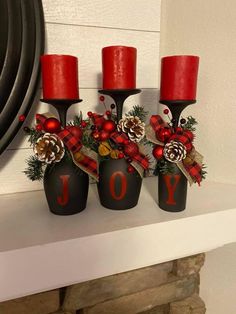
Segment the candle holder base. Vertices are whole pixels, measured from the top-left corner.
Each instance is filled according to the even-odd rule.
[[[108,96],[112,97],[115,102],[117,114],[117,121],[118,123],[120,119],[122,119],[123,106],[124,102],[129,96],[137,94],[141,92],[141,89],[102,89],[104,90],[99,90],[98,92],[105,95],[110,95]]]
[[[159,102],[167,106],[171,112],[172,116],[172,121],[171,121],[174,128],[178,127],[179,121],[180,116],[182,112],[188,105],[196,103],[196,100],[160,100]]]
[[[76,103],[82,102],[82,99],[40,99],[41,102],[47,103],[51,105],[57,110],[60,120],[62,126],[65,127],[66,125],[66,118],[67,112],[70,106]]]

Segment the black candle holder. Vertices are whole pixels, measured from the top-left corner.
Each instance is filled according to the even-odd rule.
[[[160,104],[161,103],[167,106],[171,112],[172,116],[172,125],[174,128],[178,127],[179,121],[180,116],[182,112],[188,105],[196,103],[196,100],[160,100]]]
[[[41,99],[41,102],[47,103],[51,105],[57,110],[60,120],[62,127],[65,128],[66,126],[66,122],[67,112],[70,106],[76,103],[82,102],[82,99]]]
[[[123,106],[124,102],[129,96],[137,94],[141,92],[141,89],[105,89],[103,90],[99,90],[99,93],[106,95],[108,95],[113,98],[114,101],[116,106],[117,118],[117,124],[121,118],[122,119]]]

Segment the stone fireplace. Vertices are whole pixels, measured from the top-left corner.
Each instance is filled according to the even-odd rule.
[[[137,314],[204,314],[206,311],[204,303],[199,296],[200,274],[200,270],[204,263],[205,254],[198,254],[193,256],[183,258],[172,261],[130,271],[80,283],[66,287],[24,297],[0,303],[0,313],[7,314]]]

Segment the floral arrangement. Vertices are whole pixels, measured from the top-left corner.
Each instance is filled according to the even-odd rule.
[[[34,153],[27,161],[27,167],[24,172],[30,180],[34,181],[43,179],[45,170],[47,165],[53,165],[59,162],[64,158],[70,159],[80,168],[89,174],[96,180],[98,180],[98,160],[110,159],[120,159],[124,158],[127,162],[127,171],[131,173],[137,170],[141,177],[149,167],[149,160],[144,151],[144,144],[146,144],[145,131],[145,121],[147,114],[143,107],[135,106],[120,121],[116,121],[117,117],[114,113],[115,105],[111,104],[110,110],[106,110],[104,114],[100,114],[89,111],[86,119],[83,119],[82,113],[74,117],[74,120],[68,123],[64,130],[56,118],[46,114],[36,114],[36,122],[35,126],[30,128],[26,126],[24,130],[28,137]],[[105,107],[104,96],[99,96]]]
[[[114,113],[115,105],[111,103],[110,110],[107,110],[104,100],[105,100],[104,96],[100,96],[100,100],[105,107],[105,114],[100,114],[91,112],[87,112],[88,118],[86,121],[86,126],[84,129],[84,135],[83,142],[85,146],[98,154],[99,160],[116,159],[125,159],[127,162],[127,171],[131,173],[137,170],[141,177],[143,175],[144,171],[149,168],[149,161],[144,152],[145,136],[145,121],[147,114],[143,107],[135,106],[122,119],[117,122],[117,117]],[[74,126],[80,123],[80,117],[76,116],[73,122]]]
[[[165,109],[163,112],[169,117],[169,123],[165,122],[160,115],[153,115],[150,119],[150,123],[146,129],[146,133],[147,139],[153,144],[153,155],[156,160],[156,165],[154,174],[158,175],[159,173],[168,174],[174,174],[177,168],[179,168],[188,180],[190,184],[195,183],[201,184],[200,183],[206,176],[205,166],[203,163],[203,157],[195,148],[193,143],[194,141],[197,122],[192,116],[180,119],[180,126],[174,128],[171,120],[169,116],[169,110]]]

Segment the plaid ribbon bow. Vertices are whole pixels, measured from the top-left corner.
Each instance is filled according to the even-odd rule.
[[[192,159],[192,163],[190,164],[186,164],[184,160],[176,164],[179,168],[187,178],[190,183],[196,182],[200,185],[201,179],[202,181],[201,171],[202,169],[201,162],[199,163],[195,160],[197,156],[201,156],[199,153],[194,150],[194,155]],[[183,134],[173,133],[168,141],[174,140],[180,142],[185,146],[187,153],[191,153],[194,147],[193,148],[192,142],[188,135],[188,134],[183,131]],[[157,131],[161,128],[166,127],[170,128],[168,124],[163,120],[161,116],[157,115],[152,115],[150,119],[150,124],[152,128],[153,133]],[[152,140],[154,135],[155,134],[150,134],[152,135],[147,138],[151,141],[155,143],[157,143]],[[160,145],[164,146],[165,144],[161,142],[160,141]],[[149,131],[150,133],[150,128]]]
[[[95,179],[98,180],[98,174],[97,169],[98,167],[96,159],[94,152],[89,152],[88,149],[84,149],[82,144],[70,131],[65,128],[65,129],[61,130],[57,135],[63,142],[64,144],[70,152],[70,153],[75,164],[84,171],[90,175]],[[47,118],[47,116],[43,114],[37,114],[36,116],[36,120],[38,124],[43,124]]]
[[[143,170],[147,170],[149,166],[149,161],[147,157],[143,154],[139,152],[139,153],[133,156],[132,155],[133,162],[131,162],[131,165],[140,173],[141,177],[142,175],[140,168],[140,165]],[[111,138],[116,144],[125,146],[124,142],[129,139],[126,133],[116,131],[112,133],[110,138]]]

